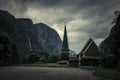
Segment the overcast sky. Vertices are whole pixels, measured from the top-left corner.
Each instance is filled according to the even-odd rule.
[[[93,37],[92,38],[96,43],[98,46],[102,40],[103,41],[106,38],[109,33],[112,26],[113,26],[111,23],[114,16],[114,11],[119,10],[120,10],[120,0],[0,0],[0,9],[6,10],[13,14],[15,17],[19,18],[30,18],[32,19],[34,23],[44,23],[55,29],[59,34],[62,40],[63,36],[63,30],[65,25],[67,26],[69,42],[70,49],[73,50],[78,53],[85,44],[89,37]]]

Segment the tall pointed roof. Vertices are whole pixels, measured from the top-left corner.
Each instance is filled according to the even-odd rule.
[[[83,53],[88,45],[89,45],[92,40],[91,37],[90,37],[83,48],[82,49],[80,53]]]
[[[69,50],[68,42],[67,31],[66,26],[65,24],[64,33],[64,34],[62,46],[62,50]]]
[[[100,51],[98,47],[92,39],[93,38],[89,38],[87,42],[81,51],[80,54],[87,56],[90,56],[95,57],[99,56],[100,52]]]

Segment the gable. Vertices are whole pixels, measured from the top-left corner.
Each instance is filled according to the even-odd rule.
[[[100,54],[99,50],[97,46],[94,42],[93,40],[86,49],[87,50],[84,50],[83,54],[86,56],[98,57]]]
[[[90,38],[85,45],[79,54],[82,56],[84,55],[85,56],[94,57],[98,57],[100,54],[100,50],[99,49],[93,40]]]

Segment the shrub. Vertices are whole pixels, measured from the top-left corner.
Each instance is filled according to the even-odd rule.
[[[59,59],[60,58],[56,55],[50,55],[49,60],[50,63],[56,63]]]
[[[111,68],[115,68],[118,63],[118,62],[117,58],[113,55],[107,55],[103,57],[102,57],[100,61],[101,66],[104,67]]]
[[[14,44],[6,33],[0,33],[0,66],[14,65],[18,63],[18,57],[17,48],[15,44]]]
[[[81,66],[99,66],[99,58],[91,57],[84,57],[82,58],[81,58],[80,62]]]
[[[32,53],[28,55],[28,60],[27,58],[28,62],[29,63],[34,63],[39,62],[40,56],[36,53]]]
[[[29,54],[26,55],[26,59],[25,63],[27,60],[27,63],[48,63],[49,61],[49,54],[46,52],[42,52],[34,51],[30,51]]]

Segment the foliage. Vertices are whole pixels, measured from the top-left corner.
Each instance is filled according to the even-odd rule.
[[[101,68],[96,68],[94,73],[93,74],[93,75],[98,77],[109,78],[113,80],[120,80],[120,72],[115,69]]]
[[[118,70],[120,73],[120,63],[119,61]]]
[[[50,55],[49,60],[50,63],[56,63],[59,59],[60,58],[56,55]]]
[[[89,57],[85,57],[81,58],[80,62],[81,64],[81,66],[99,66],[99,58]]]
[[[100,62],[101,66],[104,67],[112,68],[117,67],[115,66],[119,63],[118,62],[117,58],[113,55],[106,55],[105,57],[101,57]]]
[[[56,63],[59,59],[57,55],[52,54],[50,55],[49,53],[45,52],[31,51],[31,53],[30,51],[28,55],[27,53],[26,59],[27,63],[49,63],[47,62],[52,63]]]
[[[27,58],[27,60],[29,63],[33,63],[38,62],[40,58],[39,54],[35,53],[30,53]]]
[[[0,64],[1,66],[6,65],[12,65],[18,63],[18,60],[17,49],[16,45],[12,43],[7,35],[8,34],[2,33],[0,33]]]
[[[120,73],[117,69],[105,68],[92,66],[80,66],[81,70],[82,69],[94,70],[93,75],[93,76],[98,77],[102,77],[104,79],[108,80],[108,79],[113,80],[120,80]],[[107,78],[107,79],[106,79],[106,78]]]
[[[103,52],[102,51],[101,60],[101,65],[104,67],[108,67],[112,68],[117,67],[120,62],[120,35],[119,37],[120,31],[120,11],[115,11],[115,18],[114,18],[112,23],[114,23],[114,24],[113,28],[112,28],[110,33],[108,37],[101,43],[100,47]]]
[[[26,54],[31,50],[31,47],[33,51],[34,50],[42,52],[48,52],[49,50],[49,53],[53,53],[57,54],[59,50],[60,49],[55,46],[61,45],[61,41],[59,37],[59,36],[54,29],[52,29],[48,26],[42,23],[34,24],[33,23],[31,19],[25,18],[17,18],[15,17],[7,11],[1,10],[0,11],[0,32],[4,32],[7,33],[7,34],[14,43],[15,44],[17,45],[17,49],[19,56],[19,62],[21,63],[25,63],[26,61],[26,56],[25,58]],[[44,57],[42,57],[41,61],[44,62],[48,62],[48,58],[49,59],[48,57],[47,60],[45,55]],[[43,37],[47,42],[43,43],[42,41]],[[53,37],[51,40],[51,36]],[[49,45],[48,43],[49,41]],[[53,35],[55,36],[52,36]],[[46,36],[48,37],[45,37]]]
[[[115,14],[115,18],[114,18],[112,23],[116,23],[115,24],[119,22],[120,18],[119,20],[120,16],[120,11],[115,11],[114,14]]]

